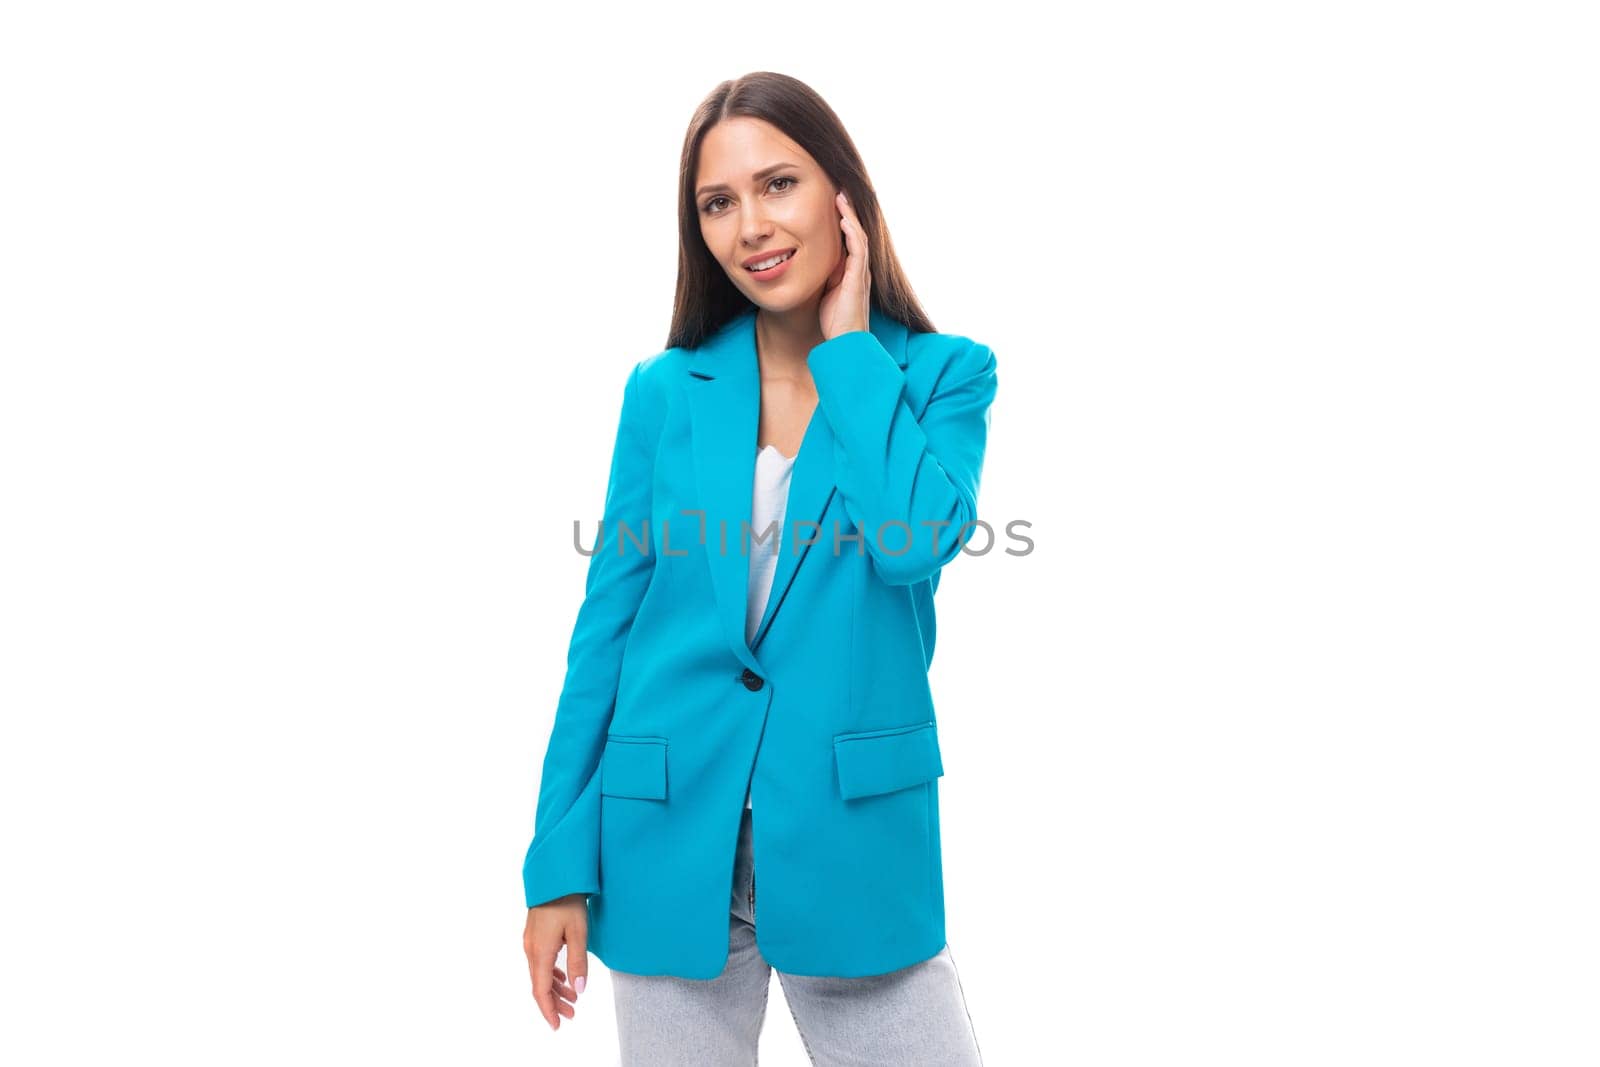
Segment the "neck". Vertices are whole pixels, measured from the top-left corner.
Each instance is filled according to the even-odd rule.
[[[764,376],[804,376],[807,359],[811,350],[824,342],[816,304],[806,304],[786,312],[773,312],[758,308],[756,319],[756,332],[759,363]]]

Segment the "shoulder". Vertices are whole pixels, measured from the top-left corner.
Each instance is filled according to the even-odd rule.
[[[684,379],[689,353],[682,348],[669,348],[652,354],[636,361],[628,372],[623,405],[623,419],[635,425],[651,437],[659,431],[674,400],[674,394]]]
[[[996,356],[989,346],[964,334],[932,332],[916,332],[907,334],[907,372],[935,383],[954,381],[969,381],[974,378],[994,377],[996,370]]]
[[[642,403],[652,407],[664,408],[669,403],[671,391],[680,387],[685,379],[691,353],[687,350],[674,347],[657,352],[640,360],[634,365],[630,380]]]

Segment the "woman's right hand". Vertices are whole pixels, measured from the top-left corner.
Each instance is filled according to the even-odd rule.
[[[585,893],[576,893],[530,908],[524,932],[524,948],[529,961],[534,997],[544,1018],[553,1030],[559,1029],[559,1016],[574,1017],[576,1000],[587,978],[587,907]],[[571,973],[570,978],[554,965],[563,943],[567,948],[567,964]]]

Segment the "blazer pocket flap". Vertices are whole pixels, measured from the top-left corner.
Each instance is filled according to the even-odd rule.
[[[844,800],[897,791],[944,775],[935,724],[928,721],[910,726],[835,735],[834,745],[840,792]]]
[[[608,796],[666,800],[667,778],[667,742],[664,738],[608,736],[603,756],[601,772],[601,793]]]

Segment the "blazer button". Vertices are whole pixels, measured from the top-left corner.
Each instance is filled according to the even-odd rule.
[[[740,678],[744,685],[751,691],[756,691],[761,689],[764,683],[763,679],[748,668],[745,668]]]

